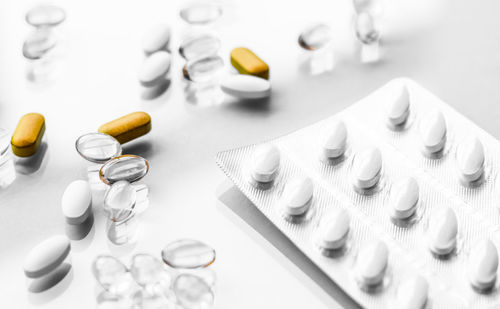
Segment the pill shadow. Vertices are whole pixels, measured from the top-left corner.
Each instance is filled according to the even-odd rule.
[[[143,88],[142,92],[141,93],[141,98],[144,100],[152,100],[156,99],[160,97],[167,92],[170,87],[171,83],[171,79],[167,79],[160,84],[156,86]]]
[[[66,234],[70,240],[78,241],[86,239],[87,247],[89,246],[93,237],[94,236],[90,233],[93,229],[94,221],[94,216],[92,211],[89,216],[86,220],[79,224],[73,224],[65,223],[65,230]]]
[[[39,305],[47,303],[56,298],[65,292],[73,280],[74,277],[71,264],[67,263],[64,263],[50,273],[40,278],[33,280],[28,287],[28,298],[30,302],[35,305]]]
[[[226,104],[226,106],[230,109],[246,111],[255,112],[269,112],[271,109],[271,97],[265,97],[267,98],[253,99],[239,99],[229,103],[231,104]]]
[[[148,140],[143,140],[145,141],[139,141],[123,146],[123,154],[131,154],[138,155],[145,158],[150,158],[154,153],[153,143],[152,142]]]
[[[38,171],[42,164],[43,160],[46,155],[48,147],[47,143],[44,140],[40,145],[36,153],[32,156],[24,158],[17,157],[15,161],[15,168],[18,173],[26,175],[32,174]]]

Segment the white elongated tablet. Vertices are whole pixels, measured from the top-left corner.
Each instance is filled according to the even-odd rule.
[[[152,54],[144,60],[140,69],[139,74],[139,80],[141,84],[145,87],[152,87],[157,85],[165,80],[170,69],[171,63],[170,54],[165,51],[159,51]]]
[[[415,213],[417,207],[417,203],[419,198],[419,188],[418,184],[414,178],[409,177],[399,182],[393,187],[391,195],[390,206],[390,214],[392,218],[399,219],[407,219]]]
[[[356,271],[359,282],[363,285],[368,286],[372,286],[379,285],[383,281],[388,263],[388,249],[386,244],[381,241],[375,241],[362,248],[357,258],[356,267]]]
[[[323,143],[323,156],[327,159],[333,159],[338,158],[344,154],[346,148],[347,138],[347,130],[345,125],[343,121],[335,121],[330,127],[325,139]]]
[[[429,224],[428,233],[429,249],[434,253],[438,255],[446,255],[452,252],[456,248],[458,229],[458,221],[455,212],[450,207],[442,206],[444,207],[432,215]]]
[[[480,290],[486,290],[492,288],[495,283],[497,276],[498,265],[499,261],[498,252],[496,247],[491,240],[487,239],[481,241],[476,245],[471,250],[468,262],[468,274],[471,285]]]
[[[63,195],[62,200],[62,211],[65,217],[67,223],[72,224],[80,224],[86,220],[90,214],[91,210],[92,201],[92,197],[89,182],[82,180],[76,180],[69,184],[66,189]]]
[[[354,159],[353,167],[353,175],[354,185],[358,188],[362,189],[366,189],[374,187],[378,182],[381,176],[382,160],[381,153],[379,149],[374,147],[370,147],[365,149],[358,153]]]
[[[24,261],[24,271],[26,276],[30,278],[37,278],[46,275],[59,266],[66,258],[70,254],[71,247],[69,239],[66,236],[58,235],[47,239],[36,246],[29,252]]]
[[[438,152],[442,150],[445,144],[446,140],[446,135],[447,131],[446,124],[443,114],[438,110],[432,110],[423,116],[420,122],[420,134],[421,140],[425,150],[429,153],[434,153]]]
[[[288,215],[301,215],[305,213],[309,208],[313,197],[314,187],[312,180],[308,177],[299,177],[291,179],[287,184],[283,192],[282,199],[284,210]]]
[[[350,228],[350,218],[348,213],[345,209],[341,208],[342,209],[337,209],[322,223],[321,230],[321,240],[320,245],[323,249],[332,250],[336,250],[341,248],[345,245]]]
[[[401,283],[398,289],[396,299],[396,307],[403,309],[424,309],[427,302],[428,296],[429,285],[426,279],[420,275],[416,275]]]
[[[394,101],[390,102],[387,108],[387,118],[390,124],[397,126],[403,124],[407,119],[409,115],[410,111],[410,96],[408,90],[405,85],[401,90],[401,91],[395,99]]]
[[[142,46],[144,53],[148,56],[158,51],[165,51],[167,50],[171,35],[171,30],[169,26],[165,24],[159,24],[154,26],[150,29],[144,34],[142,42]]]
[[[474,138],[469,138],[459,145],[456,157],[458,166],[462,179],[469,182],[472,182],[479,179],[482,175],[484,170],[484,163],[485,159],[484,150],[483,146],[481,142],[477,137],[472,137]]]
[[[256,99],[263,98],[267,97],[271,95],[271,85],[269,81],[262,78],[257,77],[250,75],[234,74],[224,77],[221,83],[221,89],[226,93],[235,97],[245,99]]]
[[[251,164],[251,175],[254,180],[258,182],[267,183],[273,181],[277,175],[280,163],[280,153],[278,149],[273,145],[269,144],[259,146],[254,152]]]

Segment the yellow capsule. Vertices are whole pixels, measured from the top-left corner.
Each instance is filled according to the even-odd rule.
[[[11,144],[12,150],[14,154],[20,157],[27,157],[31,156],[35,154],[41,142],[43,135],[45,131],[45,121],[44,116],[38,113],[28,113],[21,118],[15,130],[11,140]]]
[[[144,112],[134,112],[124,116],[107,123],[99,127],[98,132],[107,134],[112,136],[122,144],[144,135],[148,133],[151,129],[151,119],[150,115]]]
[[[231,59],[231,64],[242,74],[247,74],[252,75],[266,79],[270,78],[269,77],[269,66],[249,49],[241,47],[239,47],[232,50],[230,55]]]

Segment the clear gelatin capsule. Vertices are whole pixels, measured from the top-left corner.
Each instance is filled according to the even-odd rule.
[[[217,54],[221,46],[220,39],[214,35],[206,33],[192,36],[185,39],[181,44],[179,48],[179,53],[184,59],[189,60],[211,56]]]
[[[446,123],[443,115],[440,111],[436,110],[432,110],[423,116],[420,122],[420,128],[419,126],[421,140],[425,151],[429,153],[435,153],[439,152],[444,148],[446,140],[447,130]]]
[[[163,249],[161,253],[163,261],[168,265],[174,268],[189,269],[193,269],[206,267],[210,265],[215,261],[216,255],[215,250],[206,244],[200,241],[189,239],[181,239],[167,244]]]
[[[347,141],[347,130],[345,125],[343,121],[335,121],[331,126],[328,133],[325,138],[323,144],[323,154],[324,158],[329,159],[335,159],[341,157],[345,153]]]
[[[415,214],[419,197],[419,187],[417,181],[413,178],[409,177],[395,184],[395,185],[391,191],[390,208],[390,214],[392,218],[400,220],[408,219],[410,217]]]
[[[377,286],[382,283],[385,275],[388,263],[388,254],[389,254],[387,246],[383,241],[375,241],[362,248],[358,255],[356,262],[356,273],[358,282],[364,287],[372,287]]]
[[[481,241],[473,247],[470,253],[468,263],[468,275],[471,285],[476,289],[480,291],[486,291],[491,289],[495,285],[497,274],[499,260],[497,248],[491,240],[486,239]]]
[[[457,244],[458,224],[457,218],[455,212],[449,207],[444,206],[435,213],[431,215],[427,232],[428,234],[429,249],[435,254],[439,256],[447,255],[451,253],[455,250]]]
[[[133,278],[139,285],[147,289],[153,289],[158,286],[163,287],[168,286],[170,278],[164,268],[164,264],[160,260],[153,256],[148,254],[137,254],[133,256],[131,265],[130,267],[130,271]]]
[[[467,182],[473,182],[479,179],[482,175],[484,171],[484,165],[485,157],[484,150],[483,146],[481,142],[477,137],[467,139],[458,146],[457,151],[456,158],[461,178]]]
[[[207,82],[212,80],[218,76],[222,69],[224,65],[224,63],[221,57],[214,55],[213,56],[203,57],[205,58],[194,59],[187,62],[183,69],[183,74],[185,78],[191,81],[196,82]]]
[[[101,133],[89,133],[79,137],[76,141],[75,146],[77,151],[82,157],[88,161],[96,163],[103,163],[109,160],[122,154],[122,148],[120,143],[116,139],[111,136],[107,134]]]
[[[380,38],[380,33],[376,26],[373,17],[369,14],[364,12],[357,15],[356,18],[355,25],[356,35],[359,41],[360,41],[364,44],[372,44],[378,42]]]
[[[310,207],[312,201],[314,190],[314,186],[312,180],[308,177],[298,177],[290,180],[286,185],[282,195],[283,209],[286,215],[295,216],[303,215]]]
[[[201,309],[212,308],[214,301],[214,295],[212,290],[205,280],[200,277],[190,274],[180,274],[175,280],[173,286],[173,290],[175,295],[178,302],[183,308],[188,309]]]
[[[396,297],[396,301],[395,306],[402,309],[424,309],[427,303],[428,297],[429,284],[425,278],[419,275],[416,275],[401,283],[398,288]]]
[[[125,297],[131,296],[137,292],[138,287],[137,285],[130,275],[126,266],[121,261],[114,257],[109,255],[99,255],[94,260],[92,266],[92,271],[95,278],[100,285],[107,291],[116,296]]]
[[[407,87],[403,87],[401,91],[394,101],[390,102],[387,109],[387,119],[391,125],[397,126],[405,123],[409,115],[410,111],[410,96]]]
[[[56,39],[51,29],[49,28],[42,28],[35,30],[28,35],[25,40],[22,48],[23,56],[28,59],[35,60],[42,58],[44,56],[51,50],[55,47],[56,43]]]
[[[316,50],[320,49],[324,47],[331,42],[332,36],[331,30],[329,26],[322,24],[316,24],[306,29],[299,35],[298,42],[301,47],[307,50]]]
[[[251,162],[251,175],[254,180],[258,182],[265,183],[272,182],[277,176],[280,164],[280,153],[278,149],[273,145],[269,144],[264,144],[255,149]]]
[[[320,229],[320,247],[327,250],[337,250],[342,248],[345,244],[349,233],[350,227],[350,217],[348,213],[345,209],[336,209],[333,213],[322,222]]]
[[[107,191],[104,197],[104,209],[107,214],[109,219],[113,221],[120,221],[128,217],[133,211],[136,203],[137,197],[137,192],[135,187],[128,182],[123,180],[112,184]]]
[[[382,163],[382,158],[381,153],[379,149],[374,147],[369,147],[356,154],[352,167],[353,171],[353,176],[354,186],[360,189],[368,189],[373,187],[377,184],[380,179],[381,175]]]
[[[65,11],[61,8],[56,6],[50,5],[41,5],[31,8],[26,14],[25,18],[27,23],[35,27],[49,27],[58,25],[66,19],[66,15]]]
[[[180,17],[186,22],[190,24],[206,24],[211,23],[215,21],[221,17],[223,11],[221,7],[217,4],[205,3],[193,3],[180,10]]]
[[[107,184],[110,185],[116,182],[123,180],[130,182],[130,183],[135,182],[141,179],[148,173],[149,169],[149,165],[148,161],[143,158],[139,156],[133,155],[121,155],[110,160],[105,163],[101,168],[99,172],[99,176],[102,181]]]

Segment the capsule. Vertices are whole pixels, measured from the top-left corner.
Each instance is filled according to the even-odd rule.
[[[169,26],[165,24],[158,24],[149,29],[143,37],[142,43],[142,47],[145,55],[148,56],[158,51],[167,51],[170,40],[171,34],[171,30]]]
[[[162,286],[168,285],[170,283],[170,279],[165,270],[162,262],[157,258],[151,255],[147,254],[137,254],[133,256],[130,268],[130,272],[134,280],[141,286],[146,289],[150,288],[154,288],[159,285]]]
[[[31,156],[35,154],[40,144],[45,131],[45,120],[42,114],[36,113],[28,113],[21,118],[12,136],[11,141],[11,145],[13,153],[17,156],[22,157],[27,157]]]
[[[360,41],[364,44],[372,44],[378,42],[380,38],[380,32],[376,27],[375,22],[372,16],[366,12],[362,12],[356,16],[356,21],[355,25],[356,29],[356,35],[359,41]]]
[[[356,155],[353,165],[354,183],[354,187],[361,189],[368,189],[376,186],[381,176],[382,163],[382,159],[381,154],[379,149],[374,147],[369,148],[365,149]]]
[[[62,23],[66,19],[66,15],[65,11],[61,8],[56,6],[50,5],[42,5],[31,8],[26,14],[25,18],[27,23],[35,27],[51,27],[56,26]]]
[[[301,47],[307,50],[316,50],[320,49],[324,47],[331,42],[332,37],[331,30],[327,25],[322,24],[318,24],[310,27],[306,29],[299,35],[298,42]]]
[[[245,99],[259,99],[269,97],[271,94],[271,83],[267,80],[249,75],[239,75],[230,75],[225,77],[221,82],[221,87],[222,91],[228,94],[238,98]]]
[[[214,295],[213,291],[207,282],[202,278],[198,276],[191,274],[187,273],[183,273],[178,276],[175,280],[173,286],[173,290],[176,297],[176,301],[180,304],[182,308],[212,308],[214,301]]]
[[[425,308],[428,299],[428,295],[429,285],[426,279],[420,275],[416,275],[401,283],[398,289],[396,299],[396,304],[397,308],[406,309],[421,309]]]
[[[323,143],[323,150],[322,148],[324,158],[329,159],[335,159],[341,157],[345,153],[347,141],[347,130],[345,125],[343,121],[335,121],[331,126],[327,135]]]
[[[391,209],[390,214],[392,218],[400,220],[408,219],[410,217],[415,214],[419,197],[419,188],[418,184],[414,178],[407,178],[397,183],[392,190],[390,205]]]
[[[76,180],[69,184],[64,192],[61,203],[62,207],[62,211],[65,217],[67,223],[72,224],[81,224],[88,218],[91,213],[92,209],[92,196],[90,187],[88,182],[83,180]]]
[[[110,135],[123,144],[148,133],[151,129],[151,118],[148,113],[142,112],[134,112],[124,116],[107,123],[99,127],[98,132]]]
[[[484,163],[485,159],[484,150],[483,146],[481,142],[477,137],[467,139],[462,143],[458,146],[456,158],[461,178],[467,182],[473,182],[479,179],[483,175],[484,169]]]
[[[348,235],[350,228],[350,218],[348,212],[344,209],[337,209],[328,217],[326,221],[322,223],[321,230],[321,236],[320,244],[321,248],[328,250],[337,250],[341,248],[345,245]]]
[[[142,64],[138,77],[140,82],[142,86],[147,87],[153,87],[164,82],[167,78],[167,75],[169,72],[171,64],[171,58],[169,53],[165,51],[157,51],[146,58]]]
[[[216,78],[221,71],[223,67],[224,63],[221,57],[215,55],[202,58],[196,59],[191,60],[187,62],[183,69],[183,74],[186,79],[195,82],[208,82]]]
[[[196,3],[188,6],[180,10],[180,16],[183,20],[189,24],[206,24],[214,22],[221,17],[222,13],[222,9],[219,5],[207,3]]]
[[[126,266],[118,259],[110,255],[99,255],[94,260],[92,264],[92,272],[95,278],[100,285],[113,296],[124,297],[129,297],[137,292],[139,287],[131,277]]]
[[[139,156],[133,155],[123,155],[114,158],[106,162],[101,168],[99,172],[100,179],[105,183],[109,185],[119,181],[124,180],[130,182],[130,183],[135,182],[141,179],[148,173],[149,169],[149,165],[148,161],[143,158]]]
[[[313,197],[314,187],[312,180],[308,177],[298,177],[294,178],[288,182],[283,192],[282,197],[282,201],[285,213],[291,216],[299,216],[304,214],[310,208],[311,202]]]
[[[42,28],[34,31],[29,34],[26,38],[23,44],[22,51],[24,57],[31,60],[35,60],[40,59],[56,46],[56,40],[50,28]]]
[[[468,274],[471,285],[479,291],[486,291],[491,289],[495,285],[499,260],[497,248],[490,239],[484,239],[472,248],[468,262]]]
[[[254,151],[251,163],[251,175],[254,180],[258,182],[265,183],[271,182],[276,178],[280,164],[280,153],[278,149],[274,146],[269,144],[265,144],[260,146]]]
[[[101,133],[89,133],[79,137],[76,142],[75,145],[77,151],[85,160],[96,163],[104,163],[114,157],[120,156],[122,152],[122,148],[120,143],[113,137],[107,134]]]
[[[230,54],[231,63],[238,72],[242,74],[247,74],[252,75],[266,79],[270,78],[269,77],[269,69],[268,65],[250,50],[247,48],[242,47],[238,47],[233,49]]]
[[[116,222],[119,222],[130,216],[135,208],[136,203],[137,199],[137,193],[135,189],[129,182],[123,180],[115,183],[111,185],[104,196],[104,200],[103,207],[109,219]]]
[[[396,126],[401,125],[405,123],[409,115],[410,111],[410,98],[409,93],[407,87],[403,87],[401,91],[395,100],[389,104],[387,111],[387,116],[388,122],[392,125]]]
[[[40,243],[31,250],[24,260],[24,271],[26,276],[30,278],[38,278],[47,275],[59,266],[69,255],[71,250],[71,245],[69,240],[66,236],[58,235],[49,238]]]
[[[446,123],[442,113],[438,110],[434,110],[424,115],[420,123],[420,135],[423,146],[425,151],[432,154],[439,152],[444,148],[446,140],[446,136],[447,132]]]
[[[381,241],[376,241],[369,244],[362,248],[357,258],[356,266],[356,271],[358,282],[364,287],[374,287],[380,285],[383,280],[384,279],[388,263],[388,249],[386,244]]]
[[[221,46],[220,40],[214,35],[206,33],[186,38],[181,44],[179,48],[179,54],[188,61],[192,59],[198,58],[202,58],[208,56],[216,55],[219,50]]]
[[[435,254],[439,256],[447,255],[451,253],[455,250],[457,242],[458,226],[457,218],[455,213],[450,207],[444,207],[435,214],[433,213],[429,223],[428,232],[429,249]]]
[[[216,256],[215,250],[206,244],[200,241],[191,239],[181,239],[170,243],[164,247],[161,253],[162,258],[165,264],[169,265],[170,267],[182,269],[197,269],[207,267],[213,263],[214,263]]]

